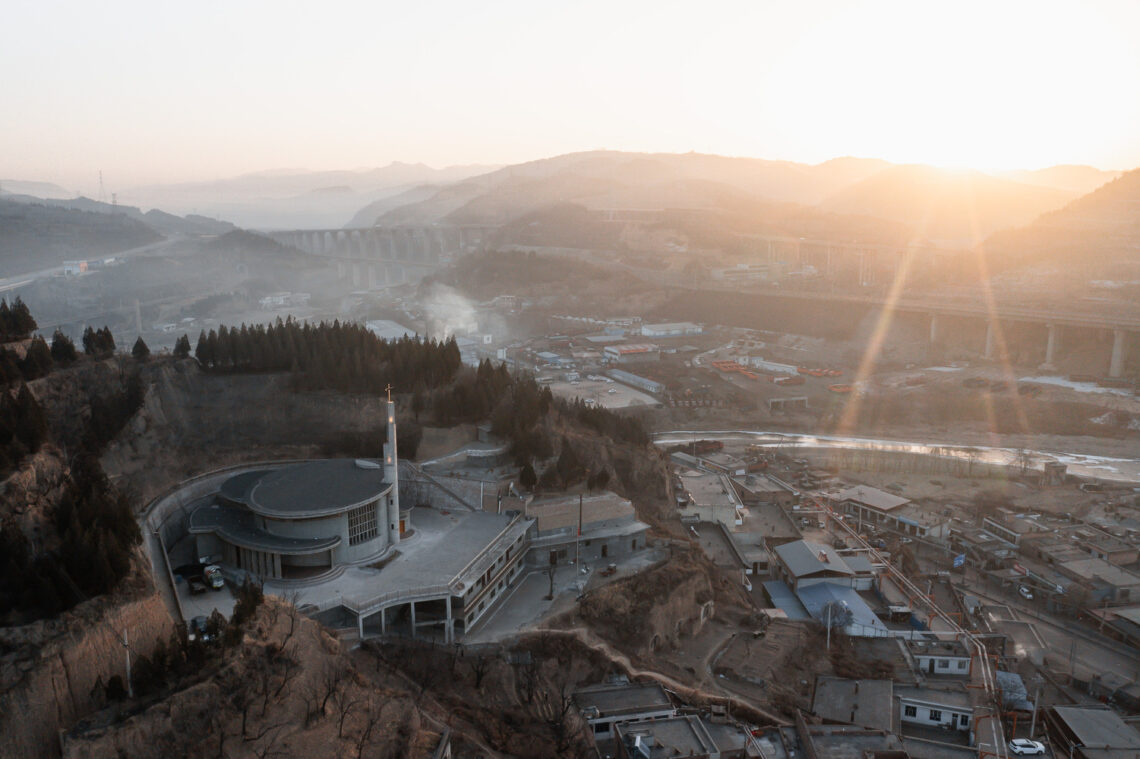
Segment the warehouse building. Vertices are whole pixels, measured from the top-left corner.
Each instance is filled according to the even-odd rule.
[[[603,352],[603,359],[608,363],[627,364],[660,360],[660,350],[657,345],[647,344],[642,344],[606,345]]]

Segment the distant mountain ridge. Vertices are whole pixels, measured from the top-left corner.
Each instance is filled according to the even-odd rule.
[[[361,209],[352,217],[351,226],[452,223],[459,224],[507,224],[535,213],[569,203],[589,208],[630,209],[718,209],[738,211],[750,205],[792,204],[806,208],[804,212],[876,219],[909,226],[913,239],[963,246],[975,244],[997,230],[1023,225],[1079,196],[1081,189],[1111,178],[1113,174],[1089,167],[1060,167],[1022,174],[1027,182],[975,172],[958,172],[926,166],[892,164],[884,160],[844,157],[814,165],[693,153],[676,154],[588,151],[512,165],[431,190],[424,185],[403,196],[388,196]]]
[[[311,171],[300,169],[270,170],[210,181],[134,187],[123,191],[119,196],[127,202],[159,206],[183,213],[192,212],[226,218],[245,228],[268,229],[339,228],[365,205],[419,185],[452,183],[491,171],[498,167],[485,165],[453,166],[436,169],[423,164],[394,162],[384,167],[356,170]]]

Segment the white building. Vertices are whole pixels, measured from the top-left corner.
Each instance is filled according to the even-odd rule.
[[[703,334],[703,327],[697,324],[688,322],[679,322],[677,323],[643,324],[641,327],[641,335],[645,337],[652,337],[656,338],[667,337],[671,337]]]

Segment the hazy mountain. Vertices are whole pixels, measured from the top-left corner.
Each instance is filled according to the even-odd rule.
[[[1078,195],[1071,191],[1024,184],[994,177],[974,171],[952,171],[917,165],[901,165],[890,167],[844,189],[823,201],[820,208],[840,213],[865,215],[903,222],[913,226],[917,235],[925,239],[964,243],[974,242],[997,230],[1027,223],[1046,211],[1057,209]]]
[[[430,199],[443,189],[440,185],[427,184],[386,195],[359,209],[345,225],[346,228],[360,228],[372,226],[379,217],[394,209],[405,206],[411,206]],[[477,191],[477,185],[470,185],[473,193]],[[467,185],[461,183],[452,187],[462,187]]]
[[[814,166],[789,162],[699,154],[660,154],[596,151],[564,155],[510,166],[440,189],[433,197],[412,199],[407,206],[383,211],[388,202],[360,211],[353,222],[367,222],[374,211],[382,211],[372,220],[382,224],[455,222],[470,223],[502,223],[549,205],[575,202],[589,207],[656,209],[674,207],[704,208],[721,205],[725,200],[761,199],[782,202],[814,203],[845,186],[882,170],[891,164],[873,159],[842,158]]]
[[[229,219],[243,227],[264,229],[339,228],[364,206],[413,186],[430,183],[442,184],[460,181],[472,176],[486,173],[495,167],[482,165],[454,166],[437,169],[424,165],[395,162],[384,167],[358,170],[314,171],[291,169],[265,171],[214,181],[134,187],[120,193],[120,198],[128,202],[160,207],[181,213],[190,212]]]
[[[1123,172],[1102,170],[1090,166],[1078,165],[1059,165],[1039,170],[1026,170],[1007,172],[999,176],[1023,183],[1071,191],[1082,194],[1089,193],[1120,176]]]
[[[1042,264],[1062,267],[1067,270],[1077,266],[1082,275],[1090,277],[1111,277],[1140,278],[1140,168],[1124,174],[1093,192],[1075,200],[1059,210],[1045,214],[1023,228],[999,232],[986,241],[986,250],[993,261],[1026,265]]]
[[[1080,194],[1070,186],[1092,183],[1104,172],[1086,167],[1061,167],[1031,173],[1033,182],[1025,183],[975,172],[954,172],[923,166],[894,165],[882,160],[845,157],[814,165],[700,154],[660,154],[595,151],[564,155],[510,166],[443,187],[430,195],[423,186],[407,197],[393,196],[360,210],[352,219],[352,225],[456,223],[505,224],[550,207],[573,204],[591,208],[632,209],[723,209],[740,216],[742,208],[788,203],[816,209],[800,216],[809,228],[828,229],[842,216],[844,229],[870,231],[876,218],[890,223],[887,236],[894,240],[902,223],[913,237],[951,244],[969,244],[997,230],[1028,223],[1045,211],[1056,209]],[[882,234],[859,234],[857,239],[882,239]],[[757,211],[772,220],[771,206]],[[784,208],[775,217],[789,215]],[[766,225],[782,228],[782,222]]]
[[[100,214],[122,216],[144,224],[163,235],[213,235],[222,234],[235,228],[231,223],[192,214],[182,217],[157,209],[152,209],[144,213],[137,207],[122,205],[114,205],[82,197],[63,199],[49,199],[27,196],[11,196],[6,199],[16,203],[34,204]]]
[[[62,199],[74,197],[76,193],[71,192],[53,183],[20,180],[2,179],[0,183],[0,196],[24,195],[52,199]]]

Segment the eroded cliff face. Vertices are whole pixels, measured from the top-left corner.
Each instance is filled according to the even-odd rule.
[[[151,656],[158,641],[169,639],[173,623],[162,597],[152,589],[133,598],[105,597],[87,602],[53,620],[44,620],[25,626],[0,630],[0,646],[5,652],[0,662],[0,734],[3,738],[5,758],[60,756],[59,731],[69,729],[77,720],[106,705],[105,684],[116,674],[126,680],[126,654],[121,635],[125,631],[133,656]]]
[[[395,689],[373,681],[379,668],[356,669],[352,659],[341,651],[341,643],[326,630],[279,599],[267,596],[253,618],[239,632],[238,639],[226,648],[212,647],[203,668],[204,679],[193,675],[144,709],[126,709],[124,719],[105,712],[90,724],[63,736],[62,756],[68,759],[118,759],[122,757],[188,756],[202,757],[223,755],[237,758],[275,756],[311,757],[376,755],[387,756],[429,756],[439,741],[443,723],[427,714],[407,683],[397,682]]]
[[[592,592],[580,604],[578,614],[587,625],[602,637],[630,654],[642,655],[658,650],[677,647],[683,638],[695,636],[707,620],[715,616],[717,581],[713,570],[690,551],[679,552],[668,561],[637,575]]]

